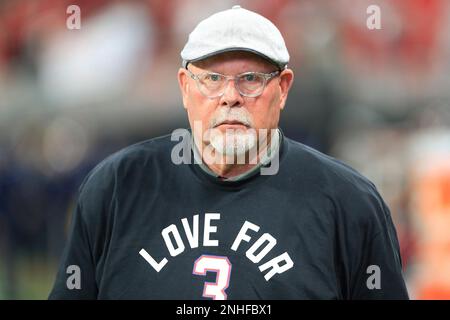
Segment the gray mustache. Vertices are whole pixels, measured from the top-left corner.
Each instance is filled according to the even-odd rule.
[[[213,117],[210,124],[210,127],[213,128],[227,121],[232,121],[239,122],[245,125],[250,127],[252,126],[252,122],[247,115],[242,112],[243,111],[235,112],[237,111],[232,111],[229,109],[220,109],[220,110],[217,116]]]

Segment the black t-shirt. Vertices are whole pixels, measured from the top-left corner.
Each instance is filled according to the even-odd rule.
[[[225,181],[207,174],[196,164],[174,164],[171,158],[173,147],[179,143],[168,135],[132,145],[110,156],[95,167],[85,179],[80,188],[69,237],[50,299],[348,299],[407,299],[408,295],[402,275],[398,241],[389,210],[372,183],[345,164],[291,139],[282,137],[279,153],[279,171],[274,175],[257,174],[240,181]]]

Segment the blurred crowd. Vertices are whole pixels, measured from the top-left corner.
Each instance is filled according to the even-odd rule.
[[[399,237],[405,274],[411,297],[417,299],[450,299],[450,133],[450,2],[446,0],[277,0],[257,1],[146,0],[138,1],[85,0],[77,1],[53,0],[16,1],[0,1],[0,299],[45,299],[50,289],[67,234],[67,229],[79,184],[92,167],[108,155],[129,144],[167,133],[188,125],[175,74],[181,64],[179,54],[189,33],[200,20],[217,11],[227,9],[236,4],[264,15],[274,22],[284,35],[291,57],[290,65],[296,76],[280,125],[286,135],[349,163],[373,181],[390,207]],[[377,4],[381,10],[381,29],[369,30],[366,25],[368,5]],[[81,29],[67,29],[67,7],[75,3],[81,10]]]

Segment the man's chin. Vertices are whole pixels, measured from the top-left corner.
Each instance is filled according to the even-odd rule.
[[[251,134],[231,134],[223,133],[219,131],[220,133],[217,132],[211,136],[210,142],[215,151],[224,156],[229,157],[240,156],[246,153],[256,145],[256,137]]]
[[[245,154],[249,149],[248,147],[244,147],[233,145],[218,146],[213,144],[212,145],[213,147],[216,152],[220,155],[228,158],[232,158],[241,156]]]

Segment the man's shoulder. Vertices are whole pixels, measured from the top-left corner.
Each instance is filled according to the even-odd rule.
[[[287,142],[289,145],[289,153],[290,165],[296,169],[301,171],[303,176],[316,181],[322,187],[327,188],[331,188],[336,192],[345,192],[351,189],[372,193],[377,191],[375,185],[366,177],[354,168],[340,160],[317,150],[311,147],[294,140],[287,138]]]
[[[171,134],[167,134],[165,135],[156,137],[145,140],[132,144],[121,149],[107,157],[102,162],[108,165],[118,165],[123,162],[127,162],[139,160],[143,158],[153,158],[167,155],[168,150],[170,154],[170,149],[173,147],[174,143],[171,139]]]
[[[131,173],[131,171],[137,172],[156,163],[163,164],[170,160],[170,151],[176,142],[171,140],[171,135],[167,134],[135,143],[121,149],[108,156],[97,164],[88,174],[79,189],[83,188],[88,184],[101,184],[106,185],[111,183],[118,175],[123,176]]]
[[[366,177],[350,166],[339,160],[298,142],[289,139],[289,151],[292,165],[302,172],[299,176],[298,182],[308,185],[309,192],[324,195],[327,200],[331,203],[336,215],[343,217],[344,220],[353,221],[355,226],[364,226],[364,231],[368,228],[379,231],[381,227],[380,221],[386,221],[386,217],[390,215],[389,211],[382,197],[374,184]]]

